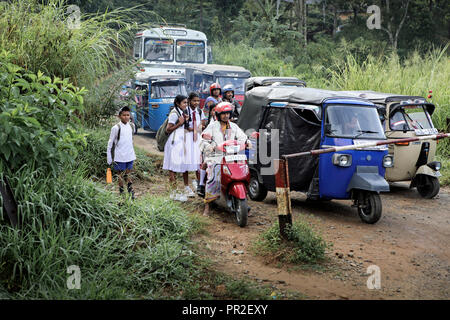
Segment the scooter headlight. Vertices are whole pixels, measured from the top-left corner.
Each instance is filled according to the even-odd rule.
[[[345,167],[350,167],[352,163],[352,157],[351,155],[343,154],[334,154],[332,160],[333,164],[338,166]]]
[[[426,165],[428,166],[435,171],[439,171],[441,168],[441,162],[436,161],[432,162]]]
[[[394,160],[392,155],[386,155],[385,157],[384,155],[383,162],[383,167],[388,168],[393,167],[394,163]]]
[[[226,146],[225,149],[227,154],[234,154],[239,152],[240,148],[238,145],[233,145],[235,146]]]

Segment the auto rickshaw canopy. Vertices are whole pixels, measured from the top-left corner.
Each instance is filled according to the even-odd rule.
[[[435,105],[427,101],[424,97],[420,96],[402,95],[389,93],[385,93],[372,91],[340,91],[344,94],[348,94],[357,97],[369,100],[376,104],[379,108],[383,106],[384,108],[384,114],[386,113],[385,109],[387,104],[393,102],[400,103],[390,110],[391,115],[398,107],[400,107],[403,105],[414,105],[423,104],[430,116],[434,113]]]
[[[193,71],[199,73],[204,73],[213,75],[217,77],[233,77],[246,78],[251,77],[251,72],[246,69],[242,67],[238,66],[226,65],[213,64],[201,65],[191,65],[187,64],[186,69],[190,68],[195,70]]]
[[[269,106],[270,103],[275,102],[283,102],[295,104],[309,105],[313,105],[321,107],[324,101],[331,98],[341,98],[359,101],[364,104],[371,103],[367,100],[363,99],[337,91],[303,87],[265,86],[260,86],[246,92],[243,107],[238,122],[239,127],[245,131],[249,129],[257,130],[261,122],[265,107]]]
[[[261,86],[270,86],[276,83],[280,83],[280,85],[293,86],[302,87],[306,87],[306,82],[295,77],[252,77],[248,79],[247,79],[245,83],[245,89],[244,91],[246,92],[256,87]]]

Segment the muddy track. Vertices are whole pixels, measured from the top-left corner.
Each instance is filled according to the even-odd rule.
[[[302,193],[292,192],[293,220],[302,219],[310,223],[328,241],[334,244],[327,254],[327,259],[322,268],[316,270],[269,261],[252,253],[251,246],[261,232],[277,220],[275,193],[270,192],[264,202],[249,202],[253,216],[249,218],[248,226],[244,228],[237,227],[232,216],[228,214],[221,208],[215,208],[209,218],[208,234],[199,236],[196,240],[201,244],[209,258],[214,261],[216,269],[234,276],[248,277],[258,282],[272,285],[275,290],[286,290],[298,292],[310,299],[450,299],[450,211],[450,189],[442,188],[439,197],[431,200],[421,199],[416,190],[409,190],[407,184],[398,183],[391,186],[391,192],[382,195],[383,215],[379,222],[374,225],[363,224],[349,201],[308,202]],[[163,155],[157,150],[155,141],[150,134],[141,134],[135,137],[135,144],[152,154]],[[369,275],[365,272],[370,265],[379,266],[381,273],[381,289],[369,290],[366,285]],[[156,177],[154,183],[141,188],[140,193],[162,192],[161,182],[165,181],[167,177]],[[191,201],[198,205],[200,214],[202,207],[201,202],[198,198]]]

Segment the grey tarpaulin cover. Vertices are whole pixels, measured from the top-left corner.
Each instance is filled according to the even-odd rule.
[[[299,108],[283,107],[268,108],[264,117],[261,128],[266,129],[269,134],[267,141],[262,134],[259,143],[267,143],[267,150],[271,150],[271,145],[274,138],[273,129],[279,129],[279,155],[287,154],[311,150],[318,149],[320,145],[321,127],[319,120],[311,121],[311,116],[315,116],[311,110],[304,110]],[[289,174],[290,186],[292,190],[305,191],[307,190],[315,172],[318,162],[318,157],[303,157],[301,158],[294,158],[289,160]],[[272,170],[272,174],[262,176],[265,185],[270,191],[275,191],[275,178]],[[259,163],[254,167],[258,170],[262,167],[269,167],[269,164],[263,166]],[[271,161],[278,157],[274,157],[270,155]]]

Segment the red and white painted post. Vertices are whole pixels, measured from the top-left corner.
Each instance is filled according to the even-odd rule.
[[[276,159],[275,162],[275,168],[277,168],[275,176],[276,191],[278,211],[280,234],[283,238],[287,240],[286,225],[292,225],[292,217],[291,213],[292,211],[291,207],[290,192],[289,176],[288,169],[288,164],[287,160],[283,159]]]

